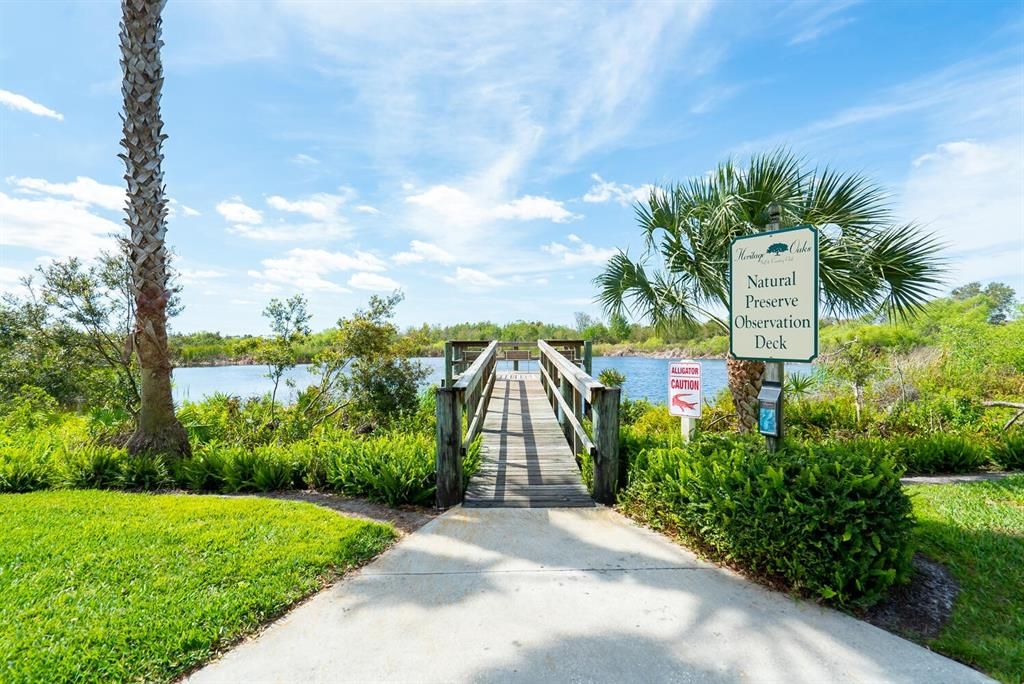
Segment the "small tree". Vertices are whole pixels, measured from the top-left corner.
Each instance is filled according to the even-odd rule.
[[[858,338],[842,345],[826,360],[826,366],[830,374],[839,379],[848,382],[853,391],[857,426],[861,424],[863,401],[863,393],[868,384],[878,373],[882,365],[879,351],[874,347],[864,344]]]
[[[405,298],[399,291],[387,297],[371,296],[367,308],[357,310],[351,317],[339,319],[336,329],[332,331],[331,344],[314,358],[312,371],[319,375],[320,382],[307,396],[303,403],[305,410],[314,417],[313,423],[317,424],[344,410],[353,417],[373,423],[385,423],[398,416],[416,410],[419,386],[429,373],[428,369],[410,358],[423,343],[419,336],[403,336],[392,321],[397,305]]]
[[[308,322],[312,319],[307,310],[307,300],[301,295],[296,295],[286,300],[272,299],[263,312],[263,316],[269,320],[273,336],[261,342],[257,349],[257,357],[268,366],[267,377],[273,381],[273,389],[271,395],[271,419],[273,419],[279,385],[286,372],[297,365],[297,344],[310,333]],[[288,381],[287,386],[293,386],[294,382]]]
[[[617,342],[628,341],[632,333],[633,326],[629,323],[628,319],[620,312],[613,312],[609,318],[608,329],[608,333],[612,342]]]

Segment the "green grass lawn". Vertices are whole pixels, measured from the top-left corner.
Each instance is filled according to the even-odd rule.
[[[960,583],[961,592],[956,601],[951,619],[938,637],[927,644],[935,650],[970,664],[1003,681],[1018,683],[1024,680],[1024,474],[999,481],[945,485],[922,485],[910,487],[919,524],[916,533],[919,550],[945,565]]]
[[[220,647],[261,624],[322,585],[333,574],[373,557],[389,544],[396,534],[389,526],[344,517],[314,505],[252,498],[135,494],[83,490],[0,495],[0,681],[81,681],[170,680],[205,661]]]

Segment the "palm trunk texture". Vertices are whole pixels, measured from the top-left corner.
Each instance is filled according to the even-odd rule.
[[[758,402],[757,397],[761,387],[764,368],[764,362],[741,360],[728,356],[726,364],[727,368],[728,384],[733,400],[738,422],[738,429],[742,432],[747,432],[755,430],[758,424]]]
[[[136,324],[130,342],[138,356],[141,372],[141,407],[136,431],[127,443],[131,454],[152,453],[183,456],[191,454],[187,434],[175,415],[171,391],[171,370],[166,329],[168,292],[167,255],[164,242],[167,212],[162,169],[162,142],[165,138],[160,110],[160,101],[163,79],[161,57],[161,16],[164,0],[122,0],[122,20],[120,31],[123,77],[122,91],[124,104],[122,145],[125,153],[118,155],[125,161],[128,198],[126,223],[129,228],[129,254],[136,311]]]

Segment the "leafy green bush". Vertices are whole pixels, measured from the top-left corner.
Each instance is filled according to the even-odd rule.
[[[57,468],[57,479],[62,486],[73,488],[84,488],[107,489],[122,486],[125,480],[124,468],[126,459],[126,451],[114,447],[98,445],[86,445],[82,448],[65,450]]]
[[[331,488],[350,495],[360,495],[392,505],[403,503],[428,504],[435,494],[435,444],[431,436],[389,433],[365,439],[351,438],[324,445],[326,456],[326,481]]]
[[[992,460],[1003,469],[1010,470],[1024,469],[1024,432],[1018,431],[1012,433],[1008,433],[993,441],[991,448]]]
[[[879,459],[890,457],[912,474],[951,474],[975,472],[989,464],[989,455],[984,442],[956,434],[939,433],[925,436],[897,436],[886,438],[861,438],[842,443],[832,443],[839,448],[856,452],[870,458]]]
[[[220,447],[217,443],[199,445],[194,450],[191,458],[178,460],[175,477],[179,485],[191,491],[206,492],[220,491],[225,485],[225,459]]]
[[[164,489],[174,485],[174,481],[170,474],[168,466],[163,457],[155,454],[137,454],[129,456],[124,460],[118,485],[124,489],[137,490],[149,490]]]
[[[656,527],[679,531],[705,547],[713,556],[739,565],[758,576],[785,581],[788,585],[844,607],[866,606],[878,601],[894,584],[908,577],[910,553],[911,505],[900,484],[901,469],[891,457],[876,458],[837,446],[817,451],[804,447],[789,447],[771,455],[753,441],[733,444],[725,437],[703,437],[684,448],[659,448],[642,451],[631,466],[631,484],[619,497],[625,511]]]
[[[0,445],[0,492],[20,493],[44,489],[50,486],[50,466],[48,462],[48,454],[35,449],[30,445],[16,444]]]

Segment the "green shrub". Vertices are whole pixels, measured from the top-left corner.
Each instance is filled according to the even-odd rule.
[[[48,454],[39,452],[30,445],[0,445],[0,492],[21,493],[44,489],[50,486],[50,466],[48,462]]]
[[[697,541],[716,557],[736,564],[761,577],[785,581],[789,586],[845,607],[868,606],[881,598],[891,586],[909,576],[911,505],[900,484],[901,469],[891,457],[876,458],[837,446],[819,451],[797,446],[771,454],[753,441],[733,443],[727,438],[703,437],[687,447],[648,449],[638,454],[631,470],[631,484],[619,497],[624,510],[656,527],[674,529]]]
[[[0,404],[0,429],[8,433],[35,430],[55,423],[59,418],[57,401],[41,388],[29,385],[22,385],[15,396],[11,397]]]
[[[1024,432],[1018,431],[1016,432],[1008,433],[993,441],[991,448],[992,460],[1004,470],[1015,470],[1024,469]]]
[[[126,459],[126,451],[114,447],[98,445],[87,445],[80,448],[65,451],[58,467],[57,481],[64,487],[106,489],[122,486],[124,482],[124,467]]]
[[[293,471],[292,454],[289,449],[276,446],[266,446],[254,449],[255,463],[255,469],[253,473],[253,485],[257,491],[274,491],[287,490],[293,488]]]
[[[180,486],[192,491],[205,492],[213,492],[220,491],[225,485],[225,458],[218,443],[198,445],[193,451],[192,458],[178,460],[175,478]]]
[[[435,466],[435,445],[432,436],[387,433],[362,439],[353,437],[326,445],[326,479],[329,487],[346,494],[363,496],[392,505],[404,503],[429,504],[432,500],[436,489]]]
[[[984,442],[978,439],[952,434],[938,433],[924,436],[898,436],[886,438],[861,438],[842,443],[840,448],[853,451],[871,458],[891,457],[911,474],[951,474],[975,472],[989,464],[989,456]]]
[[[118,486],[132,490],[151,490],[168,488],[174,485],[174,481],[170,475],[168,466],[163,457],[155,454],[138,454],[128,456],[124,461]]]
[[[327,468],[324,449],[320,442],[311,440],[293,443],[290,448],[293,465],[293,479],[295,488],[323,489],[327,483]]]

